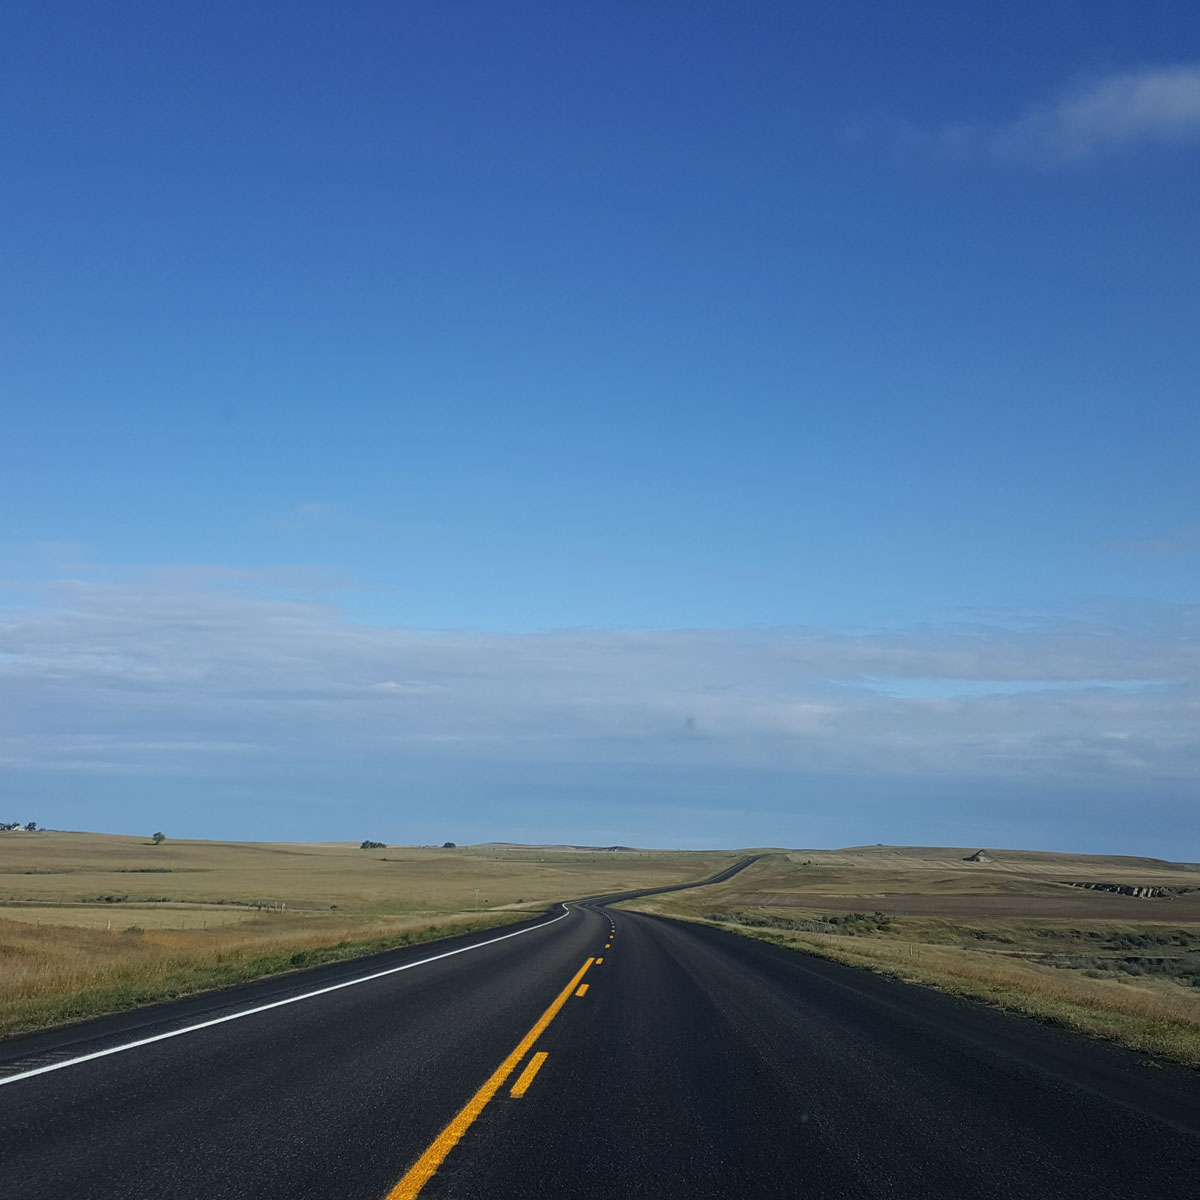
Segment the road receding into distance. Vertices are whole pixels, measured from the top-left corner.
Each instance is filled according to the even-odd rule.
[[[575,1198],[1007,1198],[1195,1200],[1200,1176],[1200,1075],[971,1003],[715,929],[609,908],[614,896],[572,903],[524,926],[399,951],[0,1043],[0,1194],[8,1200],[405,1200],[571,1200]]]

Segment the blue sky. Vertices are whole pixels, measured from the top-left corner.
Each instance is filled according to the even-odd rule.
[[[0,125],[5,165],[0,302],[4,443],[0,488],[0,765],[13,814],[81,828],[163,827],[178,835],[805,845],[889,841],[1048,846],[1198,857],[1200,328],[1200,17],[1192,3],[874,4],[75,4],[11,3],[0,23]]]

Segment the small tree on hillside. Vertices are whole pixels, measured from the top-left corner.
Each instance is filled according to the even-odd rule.
[[[448,841],[443,844],[443,848],[456,848],[456,842]]]
[[[152,836],[152,840],[155,845],[159,845],[166,840],[165,834],[161,832],[155,832]]]
[[[387,848],[385,843],[369,840],[365,840],[360,844],[360,849],[365,850]]]

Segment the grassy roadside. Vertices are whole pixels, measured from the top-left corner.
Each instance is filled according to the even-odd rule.
[[[680,910],[654,897],[618,905],[721,928],[735,933],[984,1002],[995,1007],[1114,1042],[1158,1058],[1200,1068],[1200,996],[1173,983],[1148,982],[1144,987],[1113,979],[1095,979],[1023,959],[928,942],[905,942],[882,937],[840,935],[746,925],[726,915],[717,920]]]
[[[236,843],[51,831],[13,833],[0,831],[0,1036],[114,1012],[301,968],[523,920],[560,898],[626,891],[703,879],[737,859],[733,851],[690,852],[561,846],[387,846],[353,843]]]
[[[507,912],[393,928],[338,922],[269,918],[217,931],[129,929],[118,933],[74,926],[32,926],[22,922],[0,920],[0,957],[5,962],[4,985],[0,992],[0,1037],[112,1013],[295,970],[514,923],[531,915],[527,912]]]

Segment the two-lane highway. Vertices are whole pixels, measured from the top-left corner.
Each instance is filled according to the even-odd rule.
[[[1200,1191],[1200,1075],[1180,1069],[1143,1067],[1138,1056],[920,989],[719,931],[607,908],[603,900],[578,904],[534,927],[420,947],[333,974],[305,973],[220,1002],[220,1024],[202,1008],[139,1013],[125,1027],[64,1031],[8,1044],[0,1056],[0,1194],[14,1199],[86,1198],[454,1200],[623,1197],[1040,1197],[1193,1199]],[[140,1041],[145,1044],[79,1062],[80,1055]]]

